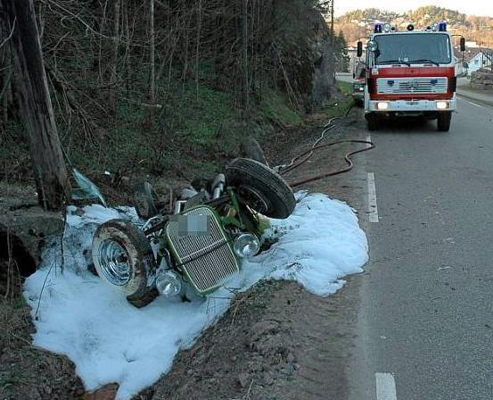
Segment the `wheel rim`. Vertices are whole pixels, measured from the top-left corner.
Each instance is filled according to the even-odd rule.
[[[110,283],[116,286],[124,286],[129,282],[132,270],[128,255],[123,246],[122,246],[117,242],[113,240],[107,240],[102,242],[98,249],[98,258],[101,271],[105,279]]]
[[[271,206],[270,204],[261,193],[254,188],[250,186],[246,186],[242,185],[239,189],[239,197],[249,206],[256,211],[260,213],[265,213],[270,210]]]

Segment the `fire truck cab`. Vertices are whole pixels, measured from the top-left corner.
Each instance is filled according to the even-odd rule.
[[[437,120],[438,131],[449,131],[452,112],[457,110],[455,65],[452,36],[448,31],[445,21],[421,30],[414,30],[414,26],[409,24],[406,31],[398,31],[389,24],[376,24],[367,44],[366,59],[367,68],[364,101],[364,111],[369,131],[376,130],[385,119],[396,117],[423,117]],[[362,42],[358,42],[358,57],[361,57],[363,50]],[[460,37],[460,50],[465,51],[465,39]]]

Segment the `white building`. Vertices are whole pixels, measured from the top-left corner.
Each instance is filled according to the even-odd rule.
[[[468,71],[468,76],[473,72],[478,70],[482,68],[493,68],[493,50],[478,50],[475,54],[471,54],[471,57],[468,62],[469,66]]]

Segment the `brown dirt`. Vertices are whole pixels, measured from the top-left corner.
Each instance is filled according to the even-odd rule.
[[[207,331],[203,338],[190,350],[181,353],[177,358],[171,371],[153,387],[153,393],[148,398],[153,400],[164,399],[180,400],[185,399],[250,399],[267,400],[282,399],[295,400],[304,398],[315,399],[343,399],[347,397],[346,360],[352,341],[351,328],[357,307],[349,291],[343,290],[328,298],[322,298],[309,294],[297,284],[292,282],[266,282],[237,298],[235,303],[219,323]]]
[[[62,400],[79,398],[85,393],[81,382],[74,372],[74,365],[65,357],[53,354],[33,346],[31,336],[34,332],[34,328],[30,314],[30,309],[23,301],[21,297],[11,299],[0,298],[0,398],[9,400],[32,399],[58,399]]]
[[[286,399],[346,399],[349,388],[346,362],[353,346],[354,336],[353,329],[358,305],[359,277],[350,277],[346,286],[333,296],[322,298],[312,295],[293,282],[265,282],[238,296],[230,309],[220,321],[206,331],[201,339],[190,350],[179,352],[171,370],[158,382],[134,398],[143,400],[182,399],[192,400],[247,399],[263,400]],[[31,335],[34,331],[29,308],[19,296],[0,293],[0,399],[113,399],[117,389],[117,385],[109,385],[93,393],[85,393],[82,383],[75,373],[73,364],[67,358],[35,348],[31,343]],[[264,149],[271,166],[289,162],[295,155],[308,148],[320,135],[321,129],[310,129],[305,132],[287,130]],[[286,177],[291,182],[323,171],[345,167],[343,157],[351,145],[342,145],[319,152],[306,164]],[[354,199],[354,184],[346,182],[346,174],[305,185],[308,190],[327,193],[331,197],[350,202]],[[359,122],[351,115],[336,129],[329,132],[324,143],[360,134],[352,125]],[[5,259],[0,269],[7,268]]]

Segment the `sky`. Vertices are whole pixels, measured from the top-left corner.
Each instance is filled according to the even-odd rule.
[[[265,234],[279,238],[277,242],[268,250],[243,263],[241,271],[230,279],[224,288],[211,294],[206,300],[184,303],[178,300],[159,297],[144,308],[138,309],[128,303],[123,293],[105,283],[88,271],[88,262],[83,254],[90,248],[94,232],[99,224],[113,218],[121,218],[137,222],[136,210],[126,207],[112,209],[97,205],[86,206],[81,210],[69,205],[62,251],[56,246],[47,249],[40,269],[25,281],[24,296],[31,308],[36,331],[32,338],[34,345],[56,353],[66,355],[73,361],[86,389],[92,391],[109,383],[119,383],[117,400],[127,400],[156,381],[172,367],[173,358],[180,349],[190,348],[205,330],[227,311],[235,292],[245,291],[262,279],[280,279],[297,281],[311,293],[321,296],[330,296],[346,283],[343,278],[350,274],[360,273],[368,260],[368,244],[366,234],[360,229],[357,216],[352,208],[345,203],[317,193],[297,192],[297,205],[292,215],[286,220],[271,220],[271,229]]]
[[[347,12],[359,9],[374,8],[391,11],[402,12],[413,10],[420,7],[432,5],[438,7],[455,10],[468,15],[488,16],[493,18],[493,3],[489,0],[471,0],[467,1],[461,0],[409,0],[402,2],[397,2],[394,0],[381,0],[374,4],[370,3],[366,0],[334,0],[334,15],[337,17]]]

